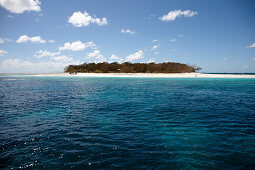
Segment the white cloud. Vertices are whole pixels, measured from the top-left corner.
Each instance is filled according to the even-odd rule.
[[[100,52],[99,50],[94,50],[93,52],[87,53],[86,59],[87,58],[92,58],[97,56],[101,53]]]
[[[68,57],[64,55],[62,56],[55,56],[51,57],[51,61],[52,60],[65,63],[73,62],[73,59]]]
[[[9,53],[3,50],[0,50],[0,56],[4,56],[4,55]]]
[[[56,56],[60,54],[60,52],[55,52],[57,53],[50,52],[46,50],[41,50],[39,51],[34,52],[37,54],[33,55],[37,58],[50,57],[51,60],[62,62],[72,62],[73,60],[73,59],[68,57],[64,55],[60,56]]]
[[[68,57],[64,55],[60,56],[56,56],[60,54],[60,52],[55,52],[57,53],[50,52],[46,50],[42,50],[34,52],[37,54],[33,55],[37,58],[50,57],[50,59],[56,61],[61,62],[65,62],[63,63],[68,62],[73,62],[73,59]]]
[[[34,52],[37,54],[33,55],[37,58],[41,58],[49,56],[47,57],[53,57],[60,54],[60,52],[56,52],[56,53],[49,52],[46,50],[42,50]]]
[[[255,43],[251,44],[252,45],[245,47],[248,48],[255,48]]]
[[[74,12],[68,19],[68,22],[72,24],[73,26],[78,27],[88,26],[91,23],[96,24],[100,26],[106,25],[107,23],[107,19],[105,17],[100,19],[101,18],[96,18],[96,16],[93,17],[89,15],[86,11],[83,13],[79,11],[78,12]]]
[[[97,56],[96,55],[96,60],[94,61],[95,63],[100,62],[106,62],[106,58],[102,55],[101,54]]]
[[[155,63],[155,59],[149,59],[151,60],[147,61],[147,63]]]
[[[110,59],[110,62],[117,61],[118,63],[122,63],[123,61],[123,59],[119,57],[114,54],[113,53],[109,59]]]
[[[130,61],[131,62],[133,60],[141,59],[144,58],[144,56],[143,58],[144,54],[142,50],[141,50],[137,51],[137,52],[126,57],[126,61]]]
[[[7,60],[3,60],[0,64],[0,72],[3,73],[46,73],[63,72],[65,67],[71,64],[73,65],[80,64],[82,63],[80,61],[66,62],[47,61],[45,62],[36,62],[26,61],[18,59],[5,59]]]
[[[182,12],[182,15],[184,15],[184,17],[193,17],[194,15],[198,15],[198,12],[189,10],[186,10]]]
[[[90,41],[85,43],[85,48],[91,47],[91,48],[95,49],[96,47],[96,45],[92,42],[94,41]]]
[[[91,59],[89,58],[95,59],[94,62],[96,63],[101,62],[105,62],[106,60],[106,59],[101,53],[99,50],[95,50],[92,52],[87,53],[87,56],[84,58]]]
[[[170,11],[168,14],[164,15],[161,17],[158,18],[162,21],[173,21],[178,17],[184,16],[185,17],[191,17],[198,14],[198,12],[189,10],[181,11],[183,10],[173,10],[175,11]]]
[[[54,43],[56,41],[54,40],[48,40],[49,43]]]
[[[152,42],[156,42],[159,41],[155,39],[153,40],[152,41]]]
[[[76,41],[71,43],[69,42],[65,43],[63,47],[59,47],[59,50],[67,50],[76,51],[80,51],[85,49],[89,47],[94,48],[96,48],[96,46],[92,41],[84,43],[80,41]]]
[[[222,60],[225,61],[229,58],[226,57],[223,57]]]
[[[111,55],[110,60],[118,60],[120,58],[114,54],[112,54],[112,57]]]
[[[131,29],[128,29],[124,30],[126,29],[121,29],[121,33],[126,33],[131,34],[131,35],[136,33],[136,32],[129,30]]]
[[[154,50],[160,47],[158,46],[160,45],[154,45],[152,48],[152,50]]]
[[[156,55],[157,55],[160,53],[158,52],[153,53]]]
[[[30,42],[35,43],[43,43],[47,42],[40,37],[42,36],[38,36],[30,37],[26,35],[21,35],[23,36],[20,36],[18,40],[15,41],[18,43],[26,43],[30,41]]]
[[[19,14],[24,12],[27,11],[33,11],[40,12],[41,10],[40,6],[41,2],[38,0],[0,0],[0,6],[1,6],[10,12]]]
[[[176,39],[172,39],[168,41],[172,42],[176,42],[178,40]]]
[[[4,43],[4,40],[0,38],[0,44]]]
[[[251,61],[255,61],[255,57],[251,59],[253,60]]]

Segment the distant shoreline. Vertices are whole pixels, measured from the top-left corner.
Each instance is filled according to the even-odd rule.
[[[128,77],[155,78],[255,78],[255,77],[254,73],[253,75],[243,74],[244,75],[236,74],[217,74],[197,73],[79,73],[75,74],[63,73],[50,73],[48,74],[38,74],[24,75],[27,76],[46,77]]]

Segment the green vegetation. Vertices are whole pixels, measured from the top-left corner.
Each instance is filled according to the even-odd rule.
[[[65,68],[65,72],[72,73],[187,73],[194,72],[201,69],[201,68],[194,66],[190,66],[185,64],[168,62],[161,63],[155,64],[157,63],[132,63],[128,62],[122,63],[121,64],[116,62],[112,63],[108,63],[105,62],[101,63],[86,63],[79,65],[69,65],[69,66]]]

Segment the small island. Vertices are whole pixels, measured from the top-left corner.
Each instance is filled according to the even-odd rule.
[[[128,62],[120,63],[115,62],[111,63],[103,62],[101,63],[86,63],[78,65],[70,65],[65,68],[65,73],[71,73],[69,74],[80,73],[192,73],[197,71],[201,69],[200,67],[192,66],[185,64],[177,63],[173,62],[153,63],[132,63]]]

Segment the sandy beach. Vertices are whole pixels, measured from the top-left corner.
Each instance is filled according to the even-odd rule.
[[[131,77],[158,78],[255,78],[255,75],[251,75],[243,74],[245,75],[235,74],[215,74],[195,73],[174,73],[170,74],[164,73],[79,73],[75,74],[63,73],[59,73],[53,74],[41,74],[27,75],[29,76],[33,76],[48,77],[52,76],[57,77]]]

